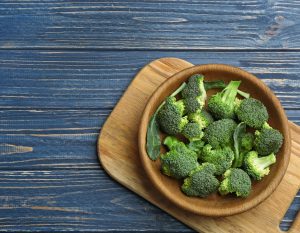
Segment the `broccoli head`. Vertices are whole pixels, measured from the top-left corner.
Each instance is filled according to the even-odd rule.
[[[201,157],[200,157],[203,161],[214,164],[216,168],[216,172],[215,173],[216,175],[220,175],[224,173],[226,170],[230,168],[234,159],[234,153],[230,147],[221,148],[217,149],[212,149],[211,145],[208,144],[204,146],[202,150]]]
[[[200,110],[202,111],[198,111],[194,113],[192,113],[188,115],[188,119],[191,121],[199,124],[201,128],[205,128],[214,121],[214,120],[210,113],[209,113],[204,109]]]
[[[219,182],[217,178],[214,175],[215,171],[215,167],[213,164],[207,163],[202,163],[204,164],[200,165],[190,173],[188,178],[185,179],[183,184],[181,188],[184,193],[189,196],[206,197],[217,190],[219,186]]]
[[[184,105],[182,100],[178,101],[177,102],[175,97],[167,97],[165,103],[159,111],[157,115],[157,119],[161,129],[166,133],[170,135],[175,135],[179,133],[180,133],[183,128],[188,122],[187,116],[183,117],[184,111]]]
[[[206,96],[206,91],[204,87],[204,76],[201,74],[194,74],[196,75],[192,75],[189,79],[186,86],[185,87],[182,91],[182,97],[185,98],[193,97],[202,96],[205,102]]]
[[[248,132],[242,136],[241,143],[241,149],[246,151],[250,151],[253,147],[254,143],[254,140],[255,138],[253,133]]]
[[[197,111],[201,111],[205,103],[206,97],[206,91],[204,87],[204,76],[199,74],[197,74],[190,77],[186,86],[183,90],[182,93],[183,100],[185,107],[185,112],[188,114],[193,113]]]
[[[182,134],[190,141],[194,141],[201,140],[204,135],[204,134],[199,124],[195,123],[187,123],[184,127],[182,131]]]
[[[231,146],[233,145],[233,134],[237,125],[235,121],[231,119],[221,119],[223,120],[219,120],[212,123],[205,129],[204,133],[204,140],[214,148],[218,148],[222,147]]]
[[[256,129],[260,129],[267,120],[268,120],[269,116],[266,108],[262,102],[256,99],[250,98],[246,99],[244,99],[241,101],[236,109],[236,114],[239,120],[246,123],[247,125]]]
[[[250,194],[251,188],[251,180],[249,176],[246,172],[241,169],[237,168],[229,168],[224,174],[224,178],[219,187],[219,193],[222,195],[226,195],[229,193],[234,193],[236,196],[241,197],[246,197]]]
[[[237,94],[238,88],[241,82],[242,81],[231,81],[222,91],[215,94],[215,95],[211,96],[208,102],[208,109],[216,119],[220,119],[229,118],[233,119],[235,116],[235,101]]]
[[[165,175],[173,177],[177,179],[181,179],[187,177],[190,172],[197,167],[198,164],[197,159],[197,154],[193,151],[187,148],[183,142],[179,142],[177,143],[171,147],[172,149],[168,152],[160,156],[161,162],[161,169],[162,171]]]
[[[269,174],[270,169],[268,167],[276,162],[276,158],[274,154],[273,153],[269,155],[261,157],[258,157],[258,153],[255,151],[251,151],[247,153],[245,157],[244,164],[246,170],[248,174],[256,180],[261,180],[262,178],[263,177]]]
[[[257,151],[259,155],[268,155],[272,153],[277,153],[279,150],[283,142],[283,137],[281,133],[277,130],[270,127],[268,123],[265,123],[260,131],[257,130],[255,133],[254,147],[255,151]]]
[[[192,150],[198,154],[199,155],[201,153],[203,146],[204,148],[205,142],[201,140],[195,140],[197,141],[192,141],[186,146],[191,150]]]
[[[194,113],[197,111],[201,111],[205,103],[205,99],[204,99],[200,96],[196,96],[198,97],[190,97],[183,99],[184,104],[185,108],[185,110],[187,114]]]
[[[169,150],[171,150],[176,146],[179,144],[183,143],[175,137],[173,136],[167,136],[164,140],[163,144],[167,146]]]

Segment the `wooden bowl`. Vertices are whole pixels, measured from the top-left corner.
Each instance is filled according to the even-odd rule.
[[[142,164],[149,178],[157,189],[168,199],[178,206],[186,210],[197,214],[209,216],[227,216],[243,212],[254,207],[270,196],[279,184],[285,174],[288,164],[290,156],[290,148],[291,144],[287,118],[283,109],[278,99],[268,87],[259,79],[253,75],[241,69],[227,65],[215,64],[193,66],[174,75],[157,88],[157,89],[150,98],[144,110],[141,120],[138,138],[140,156]],[[269,175],[265,177],[259,182],[253,182],[250,196],[246,198],[239,198],[232,195],[222,196],[216,193],[206,198],[188,197],[182,193],[180,187],[182,182],[174,179],[162,174],[160,170],[160,160],[153,161],[149,159],[145,148],[147,127],[151,117],[158,107],[164,100],[168,96],[192,75],[198,73],[204,74],[206,81],[219,80],[223,80],[227,83],[231,80],[241,80],[240,90],[250,93],[252,97],[258,99],[264,103],[267,108],[269,115],[269,124],[280,131],[284,137],[284,141],[280,150],[277,154],[277,162],[271,166],[271,170]],[[209,91],[208,96],[212,95],[216,91]]]

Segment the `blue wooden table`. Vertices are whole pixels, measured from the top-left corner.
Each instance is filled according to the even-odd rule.
[[[192,230],[112,180],[102,169],[96,156],[96,140],[102,125],[138,70],[153,59],[169,56],[183,58],[195,64],[212,63],[225,63],[241,67],[258,76],[273,90],[280,99],[290,120],[299,125],[300,118],[300,2],[296,0],[259,0],[243,1],[237,0],[225,1],[207,0],[203,1],[185,0],[135,0],[113,1],[79,0],[1,0],[0,5],[0,187],[0,231],[16,232],[29,231],[146,231],[187,232]],[[300,192],[281,223],[282,229],[287,229],[300,207]]]

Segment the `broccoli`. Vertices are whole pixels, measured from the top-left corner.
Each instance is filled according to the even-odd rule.
[[[224,174],[224,179],[221,183],[219,187],[219,193],[222,195],[226,195],[229,193],[235,193],[236,196],[241,197],[246,197],[250,194],[251,188],[251,180],[249,176],[246,172],[241,169],[237,168],[229,168]]]
[[[193,122],[198,123],[202,129],[205,128],[214,121],[214,120],[210,113],[209,113],[204,109],[200,110],[202,111],[198,111],[194,113],[192,113],[188,115],[188,119]]]
[[[233,146],[233,134],[235,129],[237,125],[235,121],[231,119],[221,119],[223,120],[219,120],[212,123],[205,129],[204,134],[204,140],[214,148],[224,147],[229,146]]]
[[[253,133],[249,132],[248,132],[242,136],[241,142],[241,146],[242,150],[249,151],[253,148],[254,142],[254,138],[255,138]]]
[[[164,139],[163,144],[167,146],[169,150],[171,150],[177,145],[183,143],[175,137],[173,136],[168,136]]]
[[[206,97],[206,91],[204,87],[204,76],[199,74],[197,74],[190,77],[186,86],[182,91],[183,103],[184,101],[185,108],[185,112],[188,114],[193,113],[202,109],[205,103]]]
[[[281,133],[277,130],[270,127],[268,123],[265,123],[260,131],[256,130],[255,134],[254,147],[255,151],[257,151],[259,155],[263,155],[262,156],[271,154],[272,153],[277,153],[279,150],[283,142],[283,137]]]
[[[216,119],[220,119],[229,118],[233,119],[235,116],[235,100],[237,95],[237,91],[241,81],[231,81],[222,91],[210,97],[209,101],[208,102],[208,109]]]
[[[199,155],[201,153],[203,146],[204,148],[205,142],[201,140],[196,140],[198,141],[191,141],[187,146],[189,149],[195,152]]]
[[[230,147],[227,147],[213,150],[211,146],[211,145],[208,144],[204,146],[202,150],[201,157],[200,157],[203,161],[214,164],[216,168],[216,172],[215,173],[216,175],[220,175],[224,173],[225,171],[231,167],[234,157],[234,153],[231,149]]]
[[[201,140],[204,135],[204,134],[199,124],[195,123],[187,123],[184,127],[182,131],[182,133],[190,142],[193,141]]]
[[[201,74],[195,74],[190,77],[187,84],[184,89],[183,89],[181,94],[184,99],[186,98],[193,97],[202,96],[202,97],[205,102],[206,96],[206,91],[204,87],[204,76]]]
[[[188,114],[193,113],[202,109],[205,103],[205,100],[200,96],[196,97],[190,97],[183,99],[184,104],[186,113]]]
[[[168,176],[175,177],[173,178],[179,179],[187,177],[190,172],[197,167],[198,164],[197,159],[197,154],[193,151],[187,148],[183,142],[177,142],[169,147],[173,148],[168,152],[160,156],[161,162],[161,169],[164,174]]]
[[[175,135],[179,133],[180,133],[183,128],[188,122],[187,116],[183,117],[184,111],[184,105],[182,100],[176,101],[176,97],[167,97],[165,104],[162,107],[159,111],[157,117],[158,122],[162,130],[166,133],[170,135]]]
[[[236,114],[239,120],[246,123],[247,125],[256,129],[260,129],[267,120],[268,120],[269,116],[266,108],[262,102],[256,99],[250,98],[246,99],[243,99],[239,104],[236,109]]]
[[[258,157],[258,153],[255,151],[249,151],[245,157],[244,164],[247,173],[256,180],[261,180],[264,176],[269,174],[270,169],[269,168],[270,165],[275,163],[276,162],[276,158],[274,154],[275,153],[272,153],[269,155],[261,157]]]
[[[189,196],[207,197],[209,195],[217,190],[219,186],[219,183],[218,179],[214,176],[215,171],[215,167],[213,164],[207,163],[202,163],[204,164],[200,165],[194,170],[190,173],[189,177],[185,179],[183,184],[181,188],[184,193]]]

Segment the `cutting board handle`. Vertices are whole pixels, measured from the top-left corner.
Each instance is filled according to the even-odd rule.
[[[289,126],[291,134],[292,142],[292,150],[294,150],[294,154],[296,154],[299,158],[300,156],[300,127],[297,125],[291,122],[289,122]],[[294,220],[293,224],[292,225],[288,231],[290,233],[299,233],[300,231],[300,210],[298,210],[298,213]],[[300,189],[300,185],[299,183],[299,187]],[[300,171],[300,166],[299,169]]]

